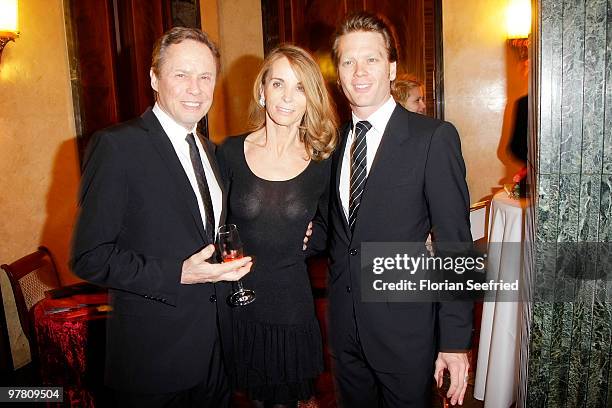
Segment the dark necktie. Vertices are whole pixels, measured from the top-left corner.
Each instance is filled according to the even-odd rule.
[[[186,140],[189,145],[189,152],[191,161],[194,171],[199,191],[203,202],[206,224],[205,226],[208,243],[214,243],[214,224],[215,226],[213,207],[211,199],[210,192],[203,167],[201,158],[193,133],[189,133],[186,138]]]
[[[351,148],[350,177],[349,200],[349,226],[352,233],[354,229],[354,226],[361,200],[362,195],[367,177],[367,151],[366,134],[372,126],[368,121],[360,121],[355,125],[354,139]]]

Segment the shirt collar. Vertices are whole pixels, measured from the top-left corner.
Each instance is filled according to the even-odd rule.
[[[184,142],[187,134],[192,133],[196,136],[196,129],[197,123],[190,132],[184,127],[180,125],[172,118],[165,112],[160,107],[157,102],[156,102],[152,110],[156,116],[170,140],[174,142]]]
[[[358,121],[367,120],[378,133],[383,134],[389,120],[396,106],[396,103],[393,97],[389,96],[388,100],[380,107],[373,113],[367,118],[363,119],[358,118],[352,111],[353,127]]]

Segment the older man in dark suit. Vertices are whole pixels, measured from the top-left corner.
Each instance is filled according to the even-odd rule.
[[[222,264],[215,263],[213,258],[215,228],[224,222],[225,194],[214,158],[214,145],[196,135],[196,123],[209,111],[220,59],[218,49],[201,30],[175,27],[159,39],[154,50],[151,69],[151,85],[156,93],[156,104],[140,117],[99,132],[93,138],[85,161],[80,200],[80,213],[73,238],[72,265],[74,272],[83,279],[109,287],[113,310],[107,326],[106,384],[115,391],[116,406],[177,406],[220,407],[228,405],[229,395],[217,320],[223,323],[226,304],[215,282],[237,280],[251,269],[250,257]]]
[[[397,52],[392,34],[383,20],[371,14],[361,13],[347,17],[336,33],[333,50],[341,87],[352,109],[352,121],[341,129],[342,143],[334,155],[330,214],[330,254],[329,321],[330,343],[340,404],[346,408],[369,407],[428,407],[431,378],[441,379],[443,369],[448,368],[451,376],[451,403],[462,403],[467,384],[468,364],[466,353],[470,346],[472,322],[472,304],[468,302],[438,303],[386,303],[364,302],[361,297],[366,288],[361,287],[361,244],[365,242],[424,242],[431,230],[439,242],[471,242],[469,223],[469,199],[458,134],[451,124],[409,112],[395,103],[390,94],[390,83],[395,79]]]

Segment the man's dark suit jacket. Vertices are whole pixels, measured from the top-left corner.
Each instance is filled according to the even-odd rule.
[[[99,132],[92,139],[84,166],[80,197],[80,212],[73,240],[72,265],[74,273],[84,279],[110,288],[112,315],[107,324],[106,382],[111,388],[140,393],[167,393],[191,388],[204,379],[214,342],[218,340],[217,307],[222,321],[227,323],[225,302],[215,302],[216,287],[212,284],[181,285],[182,262],[208,244],[194,191],[169,139],[153,112],[149,109],[140,117]],[[220,185],[223,189],[214,157],[214,145],[203,139],[203,146]],[[223,209],[227,195],[223,192]],[[217,294],[220,300],[226,296]]]
[[[329,216],[330,222],[329,328],[332,352],[341,349],[347,333],[352,330],[354,317],[363,351],[369,363],[377,371],[393,373],[407,373],[416,370],[432,371],[437,342],[440,351],[468,350],[470,346],[472,323],[472,303],[375,303],[361,302],[360,273],[361,242],[424,242],[431,229],[437,242],[471,242],[469,222],[469,196],[465,178],[465,167],[461,152],[458,134],[452,124],[409,112],[398,104],[389,120],[367,179],[352,236],[342,209],[339,192],[341,162],[350,125],[345,125],[341,131],[342,143],[334,155],[332,166],[332,190]]]

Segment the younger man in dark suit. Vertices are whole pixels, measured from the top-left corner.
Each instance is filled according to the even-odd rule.
[[[115,391],[116,404],[120,406],[224,407],[228,405],[229,394],[221,350],[218,320],[222,323],[226,304],[214,282],[237,280],[251,269],[250,257],[222,264],[213,262],[215,228],[224,222],[225,196],[214,157],[214,144],[196,137],[196,124],[210,109],[219,64],[219,50],[204,32],[189,28],[173,28],[159,39],[154,49],[151,70],[151,85],[156,93],[156,104],[140,117],[99,132],[92,139],[83,173],[80,200],[80,213],[74,235],[71,261],[74,272],[82,278],[110,288],[112,315],[107,324],[106,384]]]
[[[439,242],[471,242],[469,223],[469,199],[458,134],[451,124],[409,112],[395,103],[390,94],[390,84],[395,79],[397,54],[393,36],[384,21],[372,14],[360,13],[349,17],[340,25],[334,40],[333,52],[340,84],[352,110],[352,121],[341,129],[342,143],[334,154],[330,212],[330,248],[329,325],[331,349],[340,405],[347,408],[370,407],[428,407],[432,374],[438,380],[446,367],[451,375],[451,403],[462,403],[467,385],[468,363],[466,353],[470,346],[472,323],[472,303],[375,303],[362,301],[360,251],[363,242],[424,242],[431,230]]]

